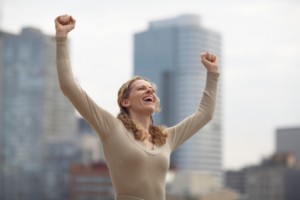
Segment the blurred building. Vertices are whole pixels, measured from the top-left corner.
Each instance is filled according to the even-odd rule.
[[[70,173],[70,190],[71,200],[114,200],[114,192],[110,176],[109,171],[105,163],[95,163],[90,165],[85,165],[75,164],[71,166]]]
[[[57,137],[47,140],[46,145],[46,151],[44,173],[45,181],[44,185],[45,195],[44,199],[51,200],[65,200],[70,199],[70,195],[69,191],[70,185],[69,186],[70,180],[70,168],[73,164],[82,162],[82,149],[80,144],[80,140],[76,137],[64,137],[66,138]]]
[[[20,34],[14,34],[1,31],[0,38],[0,111],[0,161],[1,167],[0,176],[2,188],[0,199],[8,199],[36,200],[44,199],[45,186],[44,165],[44,158],[47,154],[46,145],[48,138],[64,135],[71,135],[76,133],[76,121],[73,107],[71,105],[62,94],[59,88],[56,74],[55,53],[55,38],[44,34],[39,30],[32,28],[23,28]]]
[[[288,152],[294,153],[298,161],[299,159],[300,161],[300,127],[288,127],[286,128],[280,128],[276,130],[276,151],[277,153]]]
[[[168,200],[241,200],[241,199],[240,195],[236,192],[230,189],[224,188],[225,189],[220,189],[215,191],[211,191],[208,193],[197,196],[194,196],[190,194],[182,194],[178,195],[172,194],[168,194],[166,198]]]
[[[245,180],[245,169],[241,169],[243,170],[229,170],[225,172],[224,181],[225,179],[225,187],[229,188],[239,193],[240,194],[245,194],[245,190],[244,186]]]
[[[101,142],[99,136],[95,130],[87,123],[85,119],[81,118],[78,119],[79,125],[79,129],[78,140],[80,141],[80,145],[82,150],[82,162],[87,165],[93,163],[101,162],[105,162],[105,159],[103,150]]]
[[[211,192],[209,193],[201,196],[198,200],[241,200],[240,197],[240,195],[236,192],[232,190],[228,189],[222,189],[217,191]]]
[[[3,95],[3,86],[2,82],[3,66],[3,33],[0,29],[0,78],[1,76],[0,81],[0,113],[3,113],[2,109]],[[3,123],[1,119],[0,120],[0,167],[0,198],[3,197],[3,188],[4,190],[3,181],[3,168],[2,170],[3,162],[4,162],[2,150],[3,150],[3,138],[2,123]]]
[[[292,200],[300,198],[300,193],[298,189],[296,189],[300,187],[300,171],[299,162],[292,153],[283,153],[279,154],[275,154],[265,159],[258,165],[248,166],[240,170],[232,171],[227,171],[225,177],[225,187],[229,188],[235,191],[240,194],[240,199],[247,200]]]
[[[296,160],[293,154],[288,153],[286,154],[276,154],[267,159],[263,160],[263,161],[260,165],[247,168],[246,170],[245,183],[245,192],[248,200],[293,200],[300,199],[300,171],[299,164]]]
[[[213,52],[221,59],[221,37],[219,33],[206,28],[201,25],[199,17],[194,15],[184,15],[175,18],[150,22],[149,28],[142,32],[136,33],[134,37],[134,75],[139,75],[148,78],[158,86],[158,94],[161,100],[162,112],[158,115],[154,115],[154,120],[156,124],[163,124],[169,126],[175,125],[189,115],[195,112],[199,104],[204,89],[206,77],[206,69],[201,65],[200,54],[207,50]],[[184,144],[173,154],[171,163],[181,170],[200,171],[212,173],[221,180],[222,176],[221,164],[222,162],[222,124],[221,107],[222,103],[221,94],[219,90],[217,103],[214,118],[211,122]]]
[[[173,182],[169,187],[167,193],[174,196],[180,196],[184,195],[194,197],[196,197],[210,193],[213,191],[217,191],[221,189],[220,181],[219,181],[217,177],[209,173],[202,172],[198,171],[182,171],[182,170],[176,172],[174,178],[173,177]]]

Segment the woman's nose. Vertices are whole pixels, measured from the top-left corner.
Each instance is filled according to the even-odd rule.
[[[149,88],[148,90],[147,88],[147,93],[149,94],[153,94],[153,90]]]

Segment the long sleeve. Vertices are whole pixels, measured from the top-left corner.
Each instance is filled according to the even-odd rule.
[[[57,69],[59,84],[61,89],[64,94],[71,102],[77,110],[93,127],[98,133],[103,140],[107,134],[115,127],[118,122],[116,118],[106,111],[97,105],[88,95],[76,82],[74,78],[69,57],[67,42],[67,38],[56,38],[56,43],[57,47],[56,56]]]
[[[178,124],[174,126],[167,129],[170,135],[168,141],[172,150],[174,150],[194,134],[208,123],[212,119],[216,103],[217,85],[219,73],[207,72],[207,76],[205,88],[200,104],[196,112],[188,117]]]

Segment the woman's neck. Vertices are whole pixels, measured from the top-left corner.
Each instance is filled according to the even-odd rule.
[[[140,124],[144,129],[148,131],[151,123],[151,117],[150,115],[140,114],[134,113],[130,113],[130,118],[134,120],[136,122]]]

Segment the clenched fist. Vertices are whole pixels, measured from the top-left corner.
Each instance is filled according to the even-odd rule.
[[[216,56],[215,55],[208,52],[204,52],[206,53],[201,54],[201,61],[207,70],[207,71],[212,72],[216,72],[217,74],[218,70],[218,60]]]
[[[61,15],[63,16],[59,16],[55,19],[56,37],[66,37],[70,31],[74,29],[75,27],[76,21],[72,16],[66,15]]]

